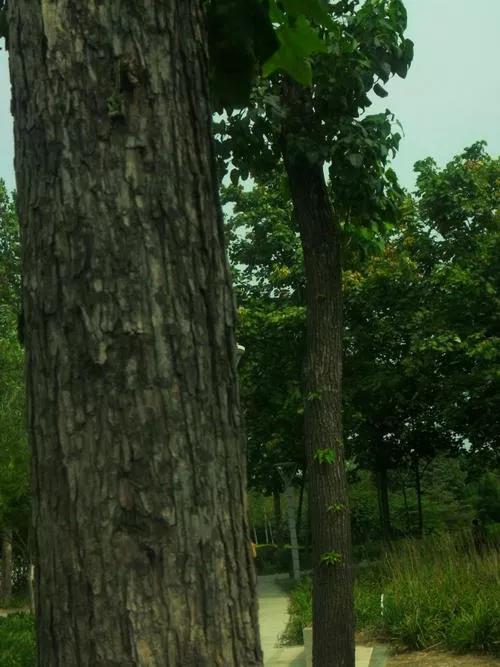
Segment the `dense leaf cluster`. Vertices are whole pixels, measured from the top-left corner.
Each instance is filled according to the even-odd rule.
[[[19,234],[13,198],[7,193],[4,182],[0,180],[0,528],[6,526],[26,532],[29,510],[28,487],[28,455],[24,419],[24,391],[23,354],[18,341],[17,325],[20,302],[20,255]]]
[[[382,114],[366,115],[365,111],[371,104],[370,95],[387,95],[383,86],[392,75],[406,76],[413,54],[413,43],[404,36],[406,25],[406,12],[401,0],[368,0],[364,2],[342,2],[325,4],[330,19],[319,25],[312,19],[306,24],[290,11],[286,12],[282,29],[299,34],[303,49],[302,58],[311,68],[310,81],[299,96],[290,94],[290,69],[277,65],[281,51],[276,53],[271,60],[277,68],[267,79],[260,79],[254,88],[248,106],[242,109],[227,108],[214,125],[221,175],[229,171],[234,183],[251,175],[258,179],[269,177],[280,165],[285,143],[288,150],[304,156],[312,164],[328,165],[334,205],[339,216],[353,225],[379,226],[394,218],[399,205],[400,193],[394,172],[388,167],[388,158],[396,152],[401,136],[394,128],[394,119],[389,110]],[[295,72],[295,79],[306,81],[305,71],[302,77]]]
[[[500,161],[489,156],[483,144],[476,143],[439,170],[431,159],[417,163],[418,191],[402,203],[400,224],[391,230],[381,249],[371,244],[367,253],[352,252],[353,236],[345,234],[345,375],[344,394],[345,438],[350,454],[363,466],[372,470],[377,460],[389,468],[405,467],[416,457],[429,460],[440,452],[479,454],[483,463],[497,457],[500,426],[500,323],[499,319],[500,267]],[[247,350],[242,367],[242,390],[247,413],[251,481],[256,466],[266,467],[275,457],[300,460],[303,401],[300,358],[305,336],[302,253],[284,182],[277,177],[248,191],[230,185],[223,195],[236,203],[228,218],[231,260],[240,304],[240,337],[244,338]]]

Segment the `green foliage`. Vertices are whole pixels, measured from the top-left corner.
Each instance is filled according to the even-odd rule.
[[[255,562],[256,570],[259,575],[263,575],[276,574],[290,572],[292,567],[291,548],[288,544],[281,547],[274,545],[257,545],[257,556]]]
[[[34,667],[35,663],[35,640],[34,619],[30,614],[24,613],[19,614],[12,614],[5,618],[0,618],[0,664],[4,667]]]
[[[474,508],[476,514],[483,523],[492,523],[497,522],[500,526],[500,471],[487,470],[480,475],[471,485],[470,501]]]
[[[331,464],[335,461],[336,457],[336,451],[332,448],[318,448],[314,453],[314,459],[321,464]]]
[[[327,509],[328,512],[334,512],[332,513],[340,512],[346,510],[346,506],[340,503],[336,503],[334,504],[329,506]]]
[[[468,539],[443,537],[438,540],[398,544],[397,550],[388,555],[383,567],[359,571],[355,591],[355,603],[357,627],[384,641],[388,640],[402,648],[423,649],[437,646],[462,652],[481,652],[498,653],[500,649],[500,573],[498,552],[493,549],[481,555],[477,554]],[[291,592],[289,607],[290,620],[282,638],[282,642],[293,644],[302,643],[302,628],[312,623],[312,588],[310,579],[306,579]]]
[[[489,157],[481,141],[465,151],[442,170],[438,170],[431,159],[417,163],[419,188],[415,202],[407,201],[403,210],[404,218],[381,254],[364,265],[363,272],[355,268],[345,273],[346,332],[345,399],[349,446],[361,465],[377,462],[391,468],[401,466],[413,456],[428,459],[440,451],[459,452],[467,439],[469,448],[493,459],[495,455],[495,438],[500,426],[497,406],[500,400],[498,299],[500,280],[497,257],[500,250],[498,203],[500,196],[500,162]],[[471,162],[471,156],[482,158]]]
[[[231,207],[231,213],[226,216],[226,232],[234,283],[239,302],[243,304],[250,299],[257,299],[280,306],[284,304],[300,305],[301,301],[300,296],[304,289],[303,258],[298,231],[292,217],[292,209],[286,180],[280,171],[265,182],[256,184],[251,190],[245,190],[240,186],[231,186],[222,188],[221,197],[222,203]]]
[[[498,652],[500,643],[500,582],[498,552],[494,550],[483,555],[475,554],[472,544],[444,536],[438,542],[410,543],[387,559],[387,582],[384,588],[384,614],[378,619],[373,619],[374,628],[394,641],[410,648],[425,648],[439,644],[453,650]]]
[[[325,552],[325,553],[321,554],[320,559],[320,564],[328,566],[333,566],[342,563],[342,556],[339,552],[335,551]]]
[[[24,390],[23,353],[18,341],[17,323],[20,306],[20,246],[14,199],[8,195],[4,183],[0,180],[0,527],[4,525],[26,532],[29,509],[28,476],[28,454],[24,422]]]
[[[207,7],[211,72],[211,85],[215,106],[219,111],[223,108],[245,107],[249,102],[251,90],[260,74],[268,76],[278,70],[284,71],[298,81],[306,85],[311,84],[312,72],[309,60],[314,54],[326,50],[318,28],[332,24],[330,16],[322,0],[248,0],[208,0]]]
[[[292,22],[285,22],[277,29],[277,35],[280,43],[280,47],[264,66],[263,74],[267,76],[277,70],[283,70],[303,85],[310,85],[312,81],[312,68],[308,59],[315,53],[324,52],[327,46],[315,29],[304,15],[297,15]]]
[[[301,363],[303,351],[304,309],[288,305],[277,309],[250,304],[238,310],[238,340],[245,346],[246,352],[239,367],[242,399],[245,410],[247,437],[247,446],[249,485],[266,493],[282,490],[282,483],[274,465],[282,461],[296,461],[303,470],[304,463],[303,438],[303,418],[299,410],[302,403],[301,376]]]
[[[298,645],[303,643],[303,636],[302,632],[304,627],[308,627],[312,625],[312,584],[311,580],[308,576],[298,583],[290,593],[288,608],[289,620],[285,629],[280,638],[281,645]]]
[[[253,84],[260,67],[267,61],[279,47],[279,42],[272,25],[266,4],[260,0],[211,0],[207,7],[212,91],[217,106],[244,106],[248,101]]]
[[[8,30],[7,7],[7,0],[0,0],[0,39],[4,38],[7,45],[8,39]]]
[[[433,367],[434,377],[447,377],[440,387],[438,402],[444,418],[461,434],[469,440],[473,449],[494,457],[500,424],[498,407],[500,399],[500,321],[498,305],[500,280],[500,158],[495,159],[486,154],[484,142],[478,142],[465,150],[440,171],[430,159],[417,163],[418,207],[423,224],[431,230],[433,242],[432,253],[426,263],[433,263],[428,280],[432,308],[422,308],[420,329],[430,333],[421,337],[417,349],[419,362]]]
[[[6,336],[16,325],[18,312],[20,308],[20,244],[14,197],[9,196],[4,181],[0,179],[0,335]]]
[[[400,0],[369,0],[363,3],[347,2],[328,4],[329,19],[318,26],[316,16],[293,16],[292,5],[298,10],[304,3],[289,3],[285,22],[280,25],[283,47],[269,61],[285,70],[294,71],[294,78],[305,81],[311,77],[311,87],[301,95],[290,95],[286,77],[275,74],[255,86],[247,109],[222,116],[214,126],[221,174],[230,168],[233,182],[250,174],[259,181],[280,169],[285,138],[289,157],[304,156],[312,165],[329,163],[332,198],[336,212],[348,232],[360,226],[375,235],[397,216],[401,194],[394,172],[388,166],[388,157],[396,152],[401,135],[393,130],[393,116],[389,112],[368,116],[363,114],[371,103],[369,95],[372,90],[381,91],[379,81],[385,82],[393,75],[405,76],[412,57],[412,44],[404,36],[406,13]],[[282,62],[291,53],[298,60],[288,68]],[[315,51],[314,59],[309,57],[308,51]],[[301,46],[288,47],[292,42]]]
[[[464,151],[440,172],[433,166],[420,181],[418,199],[407,198],[402,204],[399,224],[386,229],[384,246],[358,243],[353,231],[364,232],[364,227],[350,225],[344,235],[345,335],[345,379],[344,402],[345,440],[350,457],[355,456],[358,464],[372,469],[375,461],[399,472],[391,483],[399,488],[391,493],[396,532],[411,532],[415,524],[412,461],[416,455],[425,463],[440,452],[461,453],[466,437],[471,447],[470,458],[477,453],[479,466],[496,457],[495,439],[499,429],[498,320],[499,255],[498,206],[499,161],[488,157],[481,142]],[[248,350],[242,368],[243,398],[247,411],[251,479],[255,461],[261,480],[265,468],[280,460],[300,459],[304,395],[302,391],[301,359],[305,337],[303,256],[284,178],[280,173],[249,191],[235,185],[223,190],[223,202],[234,202],[227,221],[230,257],[240,304],[240,333]],[[429,530],[441,531],[444,526],[472,520],[474,504],[456,493],[446,471],[458,478],[460,474],[448,458],[439,474],[434,465],[427,470],[434,476],[433,489],[424,481],[424,514]],[[379,529],[376,514],[377,499],[372,485],[353,507],[355,535],[371,535]],[[453,196],[455,225],[443,236],[430,214],[449,197],[451,185],[459,190]],[[470,187],[464,199],[457,184],[471,171],[470,156],[483,156],[473,164],[475,190]],[[409,509],[400,491],[405,485]],[[366,239],[377,238],[369,232]]]
[[[302,361],[304,352],[305,312],[301,297],[303,289],[303,260],[298,234],[292,221],[290,204],[285,179],[279,174],[266,183],[246,192],[241,186],[230,186],[222,190],[222,200],[230,210],[226,218],[226,232],[235,288],[240,306],[238,310],[237,339],[247,349],[239,365],[242,400],[245,410],[249,466],[249,485],[268,494],[281,489],[282,483],[273,465],[283,461],[296,461],[300,468],[304,467],[303,435],[303,418]]]

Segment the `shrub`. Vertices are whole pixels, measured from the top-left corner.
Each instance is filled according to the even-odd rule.
[[[493,548],[477,554],[469,538],[462,536],[455,538],[446,536],[436,540],[399,542],[380,567],[362,569],[358,573],[355,589],[355,605],[357,628],[366,631],[379,638],[409,649],[423,649],[437,646],[461,652],[477,652],[500,653],[500,560],[498,551]],[[310,580],[301,583],[290,595],[290,621],[282,639],[287,643],[302,643],[302,628],[311,622],[311,583]],[[383,610],[380,602],[384,593]]]
[[[492,549],[480,554],[476,552],[471,541],[464,537],[454,538],[446,535],[438,540],[410,541],[387,557],[384,592],[384,614],[375,625],[376,629],[393,641],[409,648],[421,649],[439,645],[458,651],[500,652],[500,576],[498,551]]]
[[[1,667],[34,667],[35,663],[35,645],[34,620],[31,614],[23,613],[18,614],[12,614],[5,618],[0,618],[0,661]]]
[[[285,629],[280,638],[280,643],[287,645],[295,645],[303,643],[302,629],[312,624],[312,583],[310,578],[306,577],[293,588],[290,595],[288,610],[289,614],[289,620]]]
[[[289,549],[278,547],[275,545],[257,545],[257,549],[256,568],[259,575],[265,575],[289,572],[291,565],[291,555]]]
[[[290,545],[279,546],[267,544],[257,545],[256,567],[258,575],[265,575],[287,573],[292,574],[292,558]],[[310,569],[310,565],[311,559],[310,552],[302,547],[299,547],[300,566],[302,571]]]

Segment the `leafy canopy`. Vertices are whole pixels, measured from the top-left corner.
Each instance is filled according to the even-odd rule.
[[[17,320],[20,306],[20,246],[14,199],[7,192],[4,182],[0,179],[0,526],[6,525],[12,528],[25,527],[29,510],[28,487],[28,454],[24,422],[24,396],[23,353],[18,341],[17,328]]]
[[[392,75],[405,76],[413,56],[413,43],[404,36],[406,25],[406,12],[401,0],[367,0],[363,2],[340,2],[323,4],[329,15],[329,21],[318,26],[312,18],[309,26],[316,32],[306,42],[316,49],[314,56],[306,58],[311,74],[310,84],[297,94],[291,95],[290,75],[283,66],[257,80],[246,108],[235,110],[228,105],[225,114],[219,117],[214,128],[221,176],[228,171],[234,184],[251,176],[258,180],[265,179],[281,168],[283,149],[306,158],[313,165],[327,165],[334,208],[339,218],[352,229],[362,226],[370,231],[378,231],[397,217],[401,195],[394,172],[389,167],[388,160],[397,150],[401,136],[394,128],[394,116],[388,111],[380,114],[366,115],[372,94],[386,96],[383,86]],[[290,12],[284,14],[286,31],[300,31],[304,21]],[[277,51],[270,62],[278,63],[280,56]]]

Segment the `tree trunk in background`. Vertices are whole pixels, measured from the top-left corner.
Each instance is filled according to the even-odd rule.
[[[290,543],[292,574],[294,581],[300,581],[300,564],[296,525],[295,499],[294,488],[290,484],[285,490],[284,494],[286,499],[286,504],[288,524],[288,530]]]
[[[15,129],[18,202],[22,233],[29,433],[32,461],[38,667],[200,667],[261,665],[254,574],[246,515],[245,483],[236,370],[233,299],[224,250],[223,228],[212,154],[205,25],[201,0],[119,3],[17,0],[10,3],[10,61]]]
[[[29,604],[30,611],[33,615],[35,612],[35,608],[34,585],[34,578],[35,570],[34,566],[31,562],[29,565],[27,579],[28,577],[28,582]]]
[[[273,509],[275,529],[274,533],[276,540],[277,546],[283,545],[284,542],[282,525],[283,521],[282,518],[281,495],[278,491],[273,491]]]
[[[415,484],[417,500],[418,526],[418,533],[420,537],[423,537],[423,520],[422,497],[421,484],[420,463],[418,457],[415,457],[414,461],[415,475]]]
[[[392,529],[390,511],[388,484],[388,473],[386,465],[381,461],[377,466],[375,473],[378,499],[379,515],[383,538],[386,542],[390,542],[392,538]]]
[[[284,155],[295,215],[299,226],[304,255],[306,282],[307,330],[307,345],[305,365],[305,394],[308,399],[305,406],[305,437],[311,511],[313,554],[313,662],[316,667],[354,667],[354,639],[353,574],[351,560],[351,538],[347,486],[342,435],[341,399],[342,381],[342,297],[341,242],[340,228],[334,216],[326,186],[321,165],[312,165],[305,157],[294,152],[293,146],[285,145]],[[333,449],[336,454],[333,463],[319,462],[318,451]],[[325,561],[329,556],[332,560],[330,565]]]
[[[406,484],[404,480],[403,479],[402,486],[402,491],[404,502],[405,513],[406,525],[407,534],[410,535],[411,533],[411,524],[408,503],[406,489]]]
[[[300,543],[300,533],[302,526],[303,505],[304,493],[306,477],[306,472],[304,469],[300,484],[299,497],[297,513],[296,530],[299,541]]]
[[[5,604],[9,602],[12,596],[13,562],[13,531],[9,528],[5,528],[2,533],[2,586],[0,598],[1,602]]]

